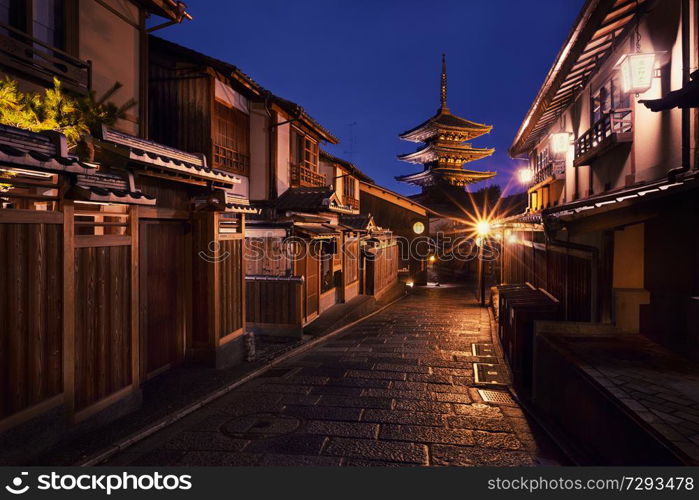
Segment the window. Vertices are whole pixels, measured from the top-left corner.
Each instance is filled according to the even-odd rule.
[[[344,196],[351,198],[355,198],[355,182],[354,178],[350,176],[343,177],[343,192]]]
[[[249,160],[250,122],[249,115],[237,109],[229,107],[219,102],[215,102],[215,114],[213,122],[213,167],[245,175],[249,174]]]
[[[630,112],[630,99],[629,94],[623,93],[617,75],[615,75],[598,88],[592,95],[591,109],[592,115],[592,124],[596,123],[606,115],[613,112],[624,111]]]
[[[315,172],[318,172],[318,144],[315,140],[296,129],[293,129],[290,144],[291,149],[290,154],[292,164],[296,165],[300,165]]]
[[[65,45],[64,18],[64,0],[0,0],[0,22],[23,32],[39,41],[56,48],[64,49]]]

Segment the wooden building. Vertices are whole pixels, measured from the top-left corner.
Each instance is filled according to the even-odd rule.
[[[23,91],[40,90],[58,77],[67,91],[81,95],[94,90],[98,96],[118,81],[124,85],[114,99],[134,99],[138,104],[113,126],[93,130],[94,157],[79,157],[67,148],[66,138],[55,132],[34,133],[7,126],[0,127],[0,165],[3,175],[0,196],[0,265],[6,272],[0,273],[0,312],[6,320],[0,331],[0,438],[4,461],[17,462],[29,453],[38,453],[60,438],[122,414],[140,405],[140,384],[189,358],[222,366],[243,360],[244,303],[243,246],[245,214],[257,212],[248,206],[245,177],[204,155],[148,139],[148,39],[144,20],[150,13],[165,17],[165,26],[189,17],[182,3],[171,0],[137,1],[56,0],[42,4],[12,1],[0,7],[1,18],[12,22],[0,26],[0,64],[4,74],[17,80]],[[20,429],[33,429],[30,440]]]
[[[427,285],[427,261],[433,250],[428,241],[430,226],[430,210],[410,198],[399,194],[371,182],[360,181],[360,212],[367,216],[371,216],[378,227],[387,228],[391,231],[398,246],[399,270],[408,276],[408,280],[417,285]]]
[[[499,222],[504,244],[502,282],[515,284],[527,282],[545,290],[561,302],[564,321],[538,326],[533,340],[534,378],[533,407],[546,425],[565,438],[584,463],[644,464],[699,463],[699,449],[690,430],[699,412],[696,384],[699,355],[699,253],[697,197],[699,186],[697,144],[699,140],[699,90],[689,74],[699,63],[699,4],[694,0],[587,1],[521,126],[510,149],[511,156],[530,160],[520,177],[528,187],[528,210]]]

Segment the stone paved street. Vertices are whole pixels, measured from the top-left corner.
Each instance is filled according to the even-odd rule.
[[[483,403],[474,380],[473,362],[503,363],[498,357],[474,357],[471,344],[492,342],[489,312],[477,306],[470,292],[462,287],[415,289],[410,296],[316,348],[289,361],[111,459],[109,464],[162,465],[439,465],[451,466],[557,464],[560,457],[531,427],[520,408],[512,404]]]

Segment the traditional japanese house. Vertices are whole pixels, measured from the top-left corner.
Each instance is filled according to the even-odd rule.
[[[118,81],[123,85],[113,99],[135,100],[137,105],[111,127],[96,127],[84,141],[91,146],[79,154],[61,134],[50,131],[35,133],[8,126],[0,127],[0,266],[0,312],[8,320],[0,330],[0,446],[4,459],[12,463],[29,453],[38,453],[60,438],[119,415],[140,405],[141,383],[190,357],[221,365],[241,361],[244,320],[242,248],[244,214],[252,211],[240,194],[245,177],[217,167],[203,153],[192,153],[148,139],[148,73],[146,15],[165,16],[164,26],[189,18],[182,3],[170,0],[146,1],[50,1],[42,2],[6,1],[0,8],[2,16],[0,62],[4,75],[14,78],[23,91],[40,90],[58,78],[68,94],[81,96],[93,90],[98,97]]]
[[[361,214],[372,217],[378,227],[390,229],[398,246],[396,251],[398,258],[397,270],[407,275],[407,280],[418,285],[425,285],[427,281],[427,261],[434,250],[427,241],[430,227],[430,210],[409,197],[401,195],[371,182],[360,181],[360,210]]]
[[[696,395],[697,369],[681,357],[699,359],[699,274],[699,242],[697,235],[697,143],[699,139],[696,87],[689,74],[699,64],[698,3],[694,0],[589,1],[585,5],[515,137],[509,154],[530,161],[519,177],[527,184],[529,201],[526,213],[501,221],[504,236],[503,277],[504,283],[528,283],[544,289],[561,302],[564,318],[578,324],[557,323],[547,326],[536,339],[538,362],[534,369],[536,406],[554,428],[568,434],[582,456],[597,457],[597,463],[695,463],[699,460],[699,447],[694,439],[699,406]],[[584,429],[606,429],[592,437]],[[653,389],[639,389],[652,380]]]

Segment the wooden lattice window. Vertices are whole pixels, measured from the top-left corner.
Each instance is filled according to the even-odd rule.
[[[314,172],[318,172],[319,158],[319,154],[318,143],[312,138],[295,129],[294,128],[292,135],[293,135],[291,143],[291,156],[293,164],[302,166]]]
[[[215,102],[215,114],[213,122],[213,167],[245,175],[249,175],[250,149],[250,122],[249,115],[237,109],[229,107],[219,102]]]

